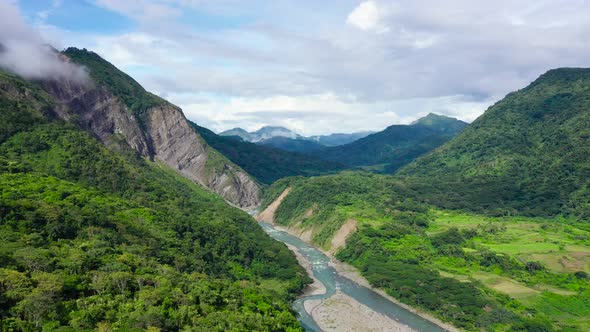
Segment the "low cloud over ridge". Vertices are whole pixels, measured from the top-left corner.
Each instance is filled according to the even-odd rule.
[[[87,71],[83,68],[70,62],[52,47],[44,42],[37,32],[25,23],[18,8],[14,5],[6,2],[0,2],[0,67],[28,79],[42,80],[43,79],[51,79],[56,80],[65,79],[81,83],[87,81],[88,77]]]

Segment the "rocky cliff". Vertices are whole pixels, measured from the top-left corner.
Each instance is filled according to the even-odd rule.
[[[103,83],[98,75],[93,75],[93,70],[118,70],[92,52],[76,50],[91,55],[96,62],[96,57],[106,64],[101,68],[95,63],[87,67],[92,78],[90,82],[82,83],[63,80],[42,82],[43,89],[57,100],[55,111],[62,119],[76,123],[99,139],[104,144],[109,145],[115,135],[144,157],[161,162],[177,170],[184,176],[209,188],[237,206],[246,209],[254,208],[259,202],[259,186],[249,175],[206,144],[188,122],[180,108],[148,93],[135,81],[130,82],[137,92],[148,95],[156,100],[139,111],[130,107],[124,98],[118,95],[115,87]],[[128,76],[119,71],[112,74],[131,80]],[[131,97],[141,100],[141,95]]]

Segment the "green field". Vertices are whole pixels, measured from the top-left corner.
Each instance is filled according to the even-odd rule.
[[[483,252],[490,251],[504,256],[526,266],[528,262],[540,262],[541,273],[530,275],[498,268],[490,269],[479,264],[467,264],[464,260],[451,259],[443,256],[433,262],[443,276],[466,282],[479,283],[485,287],[515,299],[522,305],[557,321],[559,326],[567,329],[567,325],[574,325],[576,330],[590,331],[590,299],[586,290],[588,284],[570,277],[574,272],[590,272],[590,234],[585,224],[577,224],[574,220],[513,217],[488,217],[451,211],[432,210],[433,221],[427,230],[428,236],[435,236],[456,228],[463,232],[475,235],[463,244],[463,251],[470,255],[479,255]]]
[[[533,261],[540,261],[551,271],[561,273],[571,273],[579,271],[590,272],[590,231],[585,230],[586,225],[582,223],[577,224],[575,220],[514,217],[503,217],[499,218],[445,211],[433,211],[435,222],[428,228],[428,234],[433,235],[445,231],[453,227],[463,230],[479,230],[480,234],[471,240],[471,245],[484,247],[496,252],[512,256],[522,262]]]

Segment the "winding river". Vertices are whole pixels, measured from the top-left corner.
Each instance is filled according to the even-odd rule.
[[[311,246],[300,239],[285,232],[274,228],[273,226],[267,223],[261,222],[260,225],[268,234],[277,240],[296,247],[305,258],[311,263],[314,276],[326,287],[326,294],[305,296],[295,301],[292,307],[297,311],[299,315],[298,319],[307,331],[320,332],[321,330],[304,308],[304,302],[309,300],[326,299],[332,296],[338,290],[353,298],[376,312],[380,313],[406,325],[417,331],[424,332],[442,332],[446,330],[427,320],[390,301],[384,297],[370,289],[359,284],[339,274],[330,264],[330,258],[325,255],[319,250]]]

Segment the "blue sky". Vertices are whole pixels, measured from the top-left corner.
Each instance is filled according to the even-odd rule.
[[[463,0],[436,1],[422,0],[328,0],[324,1],[200,0],[0,0],[18,7],[24,20],[47,41],[58,48],[73,46],[91,49],[134,77],[145,87],[182,107],[188,118],[217,131],[239,126],[252,131],[264,125],[283,125],[305,135],[382,129],[391,124],[407,123],[430,112],[448,115],[471,121],[507,93],[523,87],[548,69],[566,66],[587,66],[590,58],[590,3],[583,0],[530,0],[483,2]]]

